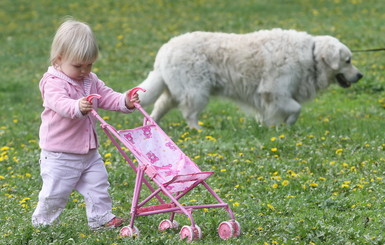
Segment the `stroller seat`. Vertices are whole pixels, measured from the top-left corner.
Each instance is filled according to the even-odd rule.
[[[214,173],[211,171],[202,172],[194,162],[180,150],[178,146],[162,131],[154,125],[147,125],[137,128],[119,131],[119,133],[128,143],[131,151],[135,156],[140,165],[147,167],[145,171],[148,177],[158,180],[164,186],[172,193],[184,191],[194,185],[203,181]]]

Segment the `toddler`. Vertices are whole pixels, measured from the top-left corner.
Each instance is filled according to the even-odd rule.
[[[107,172],[101,156],[98,151],[98,140],[95,127],[96,119],[88,113],[93,109],[99,108],[127,113],[134,111],[134,103],[140,103],[136,94],[130,99],[127,92],[123,94],[116,92],[107,86],[91,71],[92,67],[98,56],[98,47],[93,32],[87,24],[72,19],[64,22],[57,31],[52,43],[50,57],[51,65],[41,79],[39,86],[43,101],[44,110],[41,115],[40,138],[39,143],[41,148],[40,163],[40,170],[43,183],[37,206],[32,216],[32,222],[33,226],[50,225],[56,221],[64,208],[73,190],[78,191],[85,199],[87,217],[89,226],[94,229],[104,227],[117,227],[122,225],[125,219],[117,218],[112,212],[112,201],[108,192],[109,185]],[[99,100],[94,100],[92,104],[86,100],[87,96],[94,93],[102,95]]]

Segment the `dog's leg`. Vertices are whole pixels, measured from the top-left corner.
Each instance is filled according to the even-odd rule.
[[[286,119],[285,117],[284,122],[288,125],[293,125],[297,120],[299,116],[301,109],[301,105],[296,101],[292,99],[288,99],[290,100],[286,100],[283,108],[282,107],[283,112],[286,116]]]
[[[168,111],[176,107],[176,103],[173,99],[168,90],[165,90],[156,101],[154,105],[153,111],[151,112],[151,116],[154,120],[158,122]]]
[[[270,102],[265,112],[264,119],[265,124],[269,126],[277,126],[281,124],[282,123],[284,123],[288,125],[293,125],[296,121],[299,116],[301,109],[301,105],[296,101],[290,98],[280,98],[280,99]]]
[[[202,92],[194,95],[196,96],[194,97],[189,97],[191,98],[186,97],[179,105],[179,107],[182,112],[183,116],[187,122],[188,126],[191,128],[199,129],[201,128],[198,123],[199,116],[204,109],[208,103],[208,96],[202,96]]]

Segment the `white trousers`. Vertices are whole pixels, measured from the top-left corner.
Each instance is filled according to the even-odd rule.
[[[109,185],[107,172],[102,159],[97,150],[92,150],[87,154],[83,155],[51,152],[42,150],[40,158],[40,170],[43,183],[42,188],[39,194],[39,200],[36,208],[32,216],[32,223],[34,226],[47,225],[51,225],[59,216],[66,205],[70,195],[74,189],[83,196],[85,200],[88,223],[91,228],[96,228],[105,224],[115,217],[112,213],[112,201],[108,192]]]

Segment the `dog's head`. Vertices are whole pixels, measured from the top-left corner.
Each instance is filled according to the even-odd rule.
[[[316,38],[315,49],[315,55],[320,58],[317,62],[323,62],[330,72],[330,76],[329,79],[335,80],[341,87],[346,88],[350,87],[352,83],[358,82],[364,75],[351,63],[352,54],[348,47],[343,44],[335,38],[330,36],[319,36]]]

